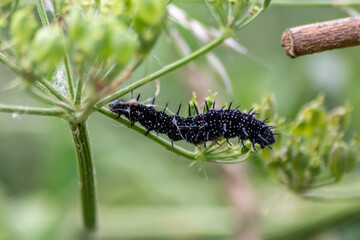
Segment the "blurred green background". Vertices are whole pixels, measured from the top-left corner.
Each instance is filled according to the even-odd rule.
[[[225,183],[219,165],[206,163],[189,166],[190,162],[175,155],[144,137],[99,114],[94,114],[88,121],[96,168],[98,200],[100,219],[99,239],[232,239],[238,221],[227,198]],[[271,7],[261,16],[237,34],[240,43],[250,51],[252,57],[241,55],[224,46],[215,50],[227,70],[233,85],[233,95],[228,95],[204,58],[196,60],[197,67],[207,72],[212,92],[218,92],[219,102],[233,101],[248,110],[266,92],[274,93],[278,107],[277,111],[280,116],[293,119],[303,104],[315,98],[320,91],[326,94],[326,106],[330,109],[350,100],[354,107],[349,135],[360,128],[360,80],[360,46],[292,59],[286,56],[280,45],[281,34],[285,28],[348,16],[344,11],[332,8],[288,7]],[[56,118],[47,118],[9,114],[0,114],[0,240],[11,239],[75,239],[79,237],[82,226],[80,214],[80,198],[77,186],[77,168],[73,146],[67,123]],[[360,204],[344,202],[328,203],[310,202],[299,199],[269,180],[266,171],[257,169],[251,161],[247,170],[259,202],[259,214],[255,221],[262,236],[267,239],[360,239]],[[175,112],[179,102],[186,103],[191,97],[192,92],[185,80],[189,70],[185,67],[161,78],[161,91],[156,103],[163,107],[170,100],[169,108]],[[180,57],[171,38],[163,35],[150,56],[133,77],[133,81]],[[0,65],[0,102],[28,106],[42,106],[18,88],[8,89],[16,76]],[[185,10],[191,16],[208,25],[214,24],[204,4],[183,3],[177,5]],[[358,167],[331,190],[342,192],[360,192]],[[155,90],[155,84],[149,84],[139,90],[144,98],[151,98]],[[179,29],[194,50],[200,45],[191,34]],[[200,169],[206,169],[208,179]],[[190,145],[178,143],[183,146],[192,149]]]

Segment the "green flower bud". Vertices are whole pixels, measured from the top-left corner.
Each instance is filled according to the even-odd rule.
[[[166,4],[164,0],[134,0],[133,3],[133,14],[134,18],[139,20],[144,23],[148,25],[152,25],[153,26],[159,24],[160,22],[163,18],[164,17]]]
[[[69,0],[55,0],[56,11],[57,13],[61,13],[66,12],[66,8],[67,10],[69,6]]]
[[[297,134],[301,136],[309,136],[307,137],[313,136],[314,133],[316,129],[323,129],[325,126],[326,116],[326,112],[323,106],[324,97],[323,95],[319,95],[316,100],[315,100],[304,106],[298,115],[297,118],[295,127],[293,131]]]
[[[244,154],[250,151],[252,147],[252,146],[251,142],[247,142],[246,144],[245,142],[245,147],[243,146],[241,146],[241,151],[240,149],[241,153],[245,153]]]
[[[133,20],[134,28],[139,35],[140,46],[139,51],[140,55],[145,55],[149,52],[156,42],[158,37],[161,32],[162,27],[161,22],[164,18],[166,11],[165,5],[165,0],[134,0],[131,10],[131,15]]]
[[[10,0],[2,0],[0,3],[0,13],[2,14],[10,12],[13,6],[13,3],[16,1]]]
[[[276,171],[280,170],[284,168],[284,162],[282,160],[281,156],[276,156],[268,163],[268,167],[270,171]],[[276,174],[273,174],[273,176],[276,176]]]
[[[79,34],[79,38],[77,40],[76,38],[70,43],[75,45],[74,46],[75,53],[78,54],[78,57],[75,57],[75,61],[92,61],[96,58],[104,58],[108,57],[111,51],[109,42],[108,37],[108,32],[109,28],[107,24],[104,24],[102,17],[92,18],[90,22],[84,22],[77,26],[73,28],[78,30],[75,33]]]
[[[274,117],[276,110],[274,95],[266,93],[262,96],[260,104],[256,105],[255,108],[255,109],[259,115],[259,119],[272,118]]]
[[[79,5],[75,5],[71,11],[70,18],[68,26],[68,41],[74,61],[77,62],[92,61],[99,56],[99,51],[104,45],[103,40],[106,34],[105,28],[107,27],[102,25],[103,19],[99,16],[95,17],[88,21],[83,16],[81,7]]]
[[[5,41],[7,37],[7,28],[9,20],[9,17],[13,9],[16,8],[17,1],[7,0],[4,0],[0,1],[0,44]],[[0,50],[2,48],[1,45],[0,46]]]
[[[54,26],[46,27],[41,29],[37,32],[35,37],[31,45],[29,56],[37,71],[47,74],[55,70],[59,63],[64,59],[65,55],[65,48],[64,39],[60,30],[60,29]]]
[[[111,39],[111,53],[112,55],[120,66],[123,66],[127,64],[131,59],[135,53],[138,45],[137,37],[135,33],[134,32],[130,30],[125,30],[127,31],[121,30],[123,31],[118,31],[113,33]]]
[[[125,5],[126,4],[125,1],[111,0],[105,0],[101,1],[101,14],[106,15],[110,13],[110,12],[115,15],[122,15],[125,11],[126,10]]]
[[[207,112],[208,108],[210,110],[215,102],[215,97],[217,94],[218,93],[214,93],[212,96],[210,89],[209,92],[209,96],[205,98],[206,105],[204,107],[203,105],[204,112]]]
[[[30,43],[35,34],[38,27],[36,20],[34,14],[33,16],[32,8],[28,7],[26,7],[15,12],[11,20],[10,24],[10,28],[11,38],[13,43],[17,48],[21,47],[19,51],[24,51],[24,44],[29,43]]]
[[[350,103],[351,102],[346,102],[344,105],[333,110],[330,114],[329,119],[329,123],[330,127],[334,129],[334,127],[337,131],[344,132],[346,130],[350,123],[350,112],[352,111],[352,107]]]
[[[349,147],[348,153],[348,157],[345,168],[345,172],[347,173],[351,171],[355,166],[356,163],[358,159],[358,156],[359,152],[357,150],[357,146],[353,147]]]
[[[321,162],[324,162],[319,158],[321,157],[315,156],[314,156],[310,159],[312,159],[310,163],[310,168],[309,168],[311,176],[311,177],[315,177],[319,175],[321,172]]]
[[[79,6],[74,6],[72,9],[70,16],[70,20],[68,26],[68,30],[69,40],[71,41],[75,41],[83,37],[85,33],[87,28],[86,29],[87,24],[81,14],[81,10]]]
[[[302,152],[297,152],[292,156],[291,163],[292,161],[292,166],[294,170],[298,175],[303,176],[304,176],[306,168],[308,167],[308,162],[309,156]]]
[[[192,100],[189,101],[188,108],[188,116],[191,116],[195,114],[196,116],[196,110],[200,111],[199,110],[199,106],[197,102],[197,97],[195,92],[193,92],[193,95]]]
[[[338,143],[333,146],[329,158],[330,170],[333,177],[336,181],[340,180],[344,173],[346,173],[350,171],[354,168],[355,163],[357,159],[357,151],[355,151],[355,149],[349,147],[343,143]]]

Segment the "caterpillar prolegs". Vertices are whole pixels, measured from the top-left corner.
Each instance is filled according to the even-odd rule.
[[[262,149],[270,145],[275,142],[274,134],[271,130],[276,127],[266,125],[267,120],[261,121],[254,118],[255,113],[251,109],[248,113],[244,113],[236,109],[231,109],[231,105],[226,109],[223,108],[219,109],[214,108],[210,109],[205,101],[207,112],[198,114],[196,116],[182,117],[178,115],[181,105],[175,115],[169,115],[165,112],[166,108],[162,111],[158,111],[152,106],[148,106],[138,103],[138,101],[126,102],[121,99],[117,99],[109,104],[109,109],[120,117],[123,115],[133,124],[139,122],[147,131],[146,135],[151,131],[158,133],[166,134],[172,142],[182,140],[193,144],[197,146],[208,141],[216,141],[221,138],[229,139],[237,137],[242,144],[244,140],[250,140],[254,149],[257,142]]]

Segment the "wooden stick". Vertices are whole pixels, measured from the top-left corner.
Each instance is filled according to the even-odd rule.
[[[360,45],[360,17],[351,17],[347,18],[339,19],[336,20],[312,24],[286,29],[282,35],[281,46],[285,47],[285,51],[288,56],[292,58],[300,56],[324,51],[334,49]]]

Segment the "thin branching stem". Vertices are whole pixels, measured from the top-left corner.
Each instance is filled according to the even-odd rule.
[[[45,8],[43,2],[43,0],[36,0],[36,4],[39,16],[41,20],[42,25],[45,26],[49,26],[49,21],[47,17]]]
[[[83,79],[81,76],[78,80],[76,89],[75,102],[74,100],[75,106],[76,106],[80,104],[81,102],[82,95],[83,85]]]
[[[0,52],[0,62],[2,63],[11,70],[16,73],[20,75],[23,75],[24,73],[21,68],[17,65],[8,57],[4,54]],[[69,101],[60,93],[45,79],[40,79],[36,79],[57,98],[62,101],[69,103]],[[42,91],[45,89],[41,89]]]
[[[64,63],[66,71],[67,78],[68,84],[68,88],[69,94],[71,99],[74,99],[74,89],[73,78],[71,68],[70,60],[68,54],[69,53],[66,53]]]
[[[41,79],[39,78],[37,82],[42,83],[40,84],[44,86],[40,88],[38,88],[42,91],[44,91],[46,87],[46,89],[57,98],[65,103],[69,103],[69,101],[60,93],[45,79]],[[17,65],[9,58],[4,54],[0,52],[0,62],[2,63],[11,70],[16,73],[20,75],[22,75],[24,74],[21,68]],[[71,110],[72,108],[67,105]],[[36,87],[39,87],[37,84]]]
[[[35,87],[31,86],[33,85],[28,86],[28,89],[29,91],[33,96],[46,103],[49,104],[53,105],[58,106],[64,109],[68,112],[71,113],[71,112],[75,112],[75,110],[72,106],[67,103],[62,101],[58,101],[57,99],[54,99],[54,96],[50,94],[48,90],[43,84],[38,81],[35,81],[34,84]]]
[[[46,80],[48,79],[44,79],[39,77],[38,82],[39,82],[47,88],[53,96],[54,96],[59,100],[69,104],[70,103],[68,99],[61,94],[51,83]]]
[[[16,64],[7,56],[4,53],[0,52],[0,62],[5,65],[5,66],[11,70],[16,73],[21,74],[22,72],[21,68]]]
[[[131,64],[127,69],[125,69],[121,75],[115,79],[113,83],[108,87],[104,89],[102,93],[98,94],[101,96],[106,95],[109,91],[113,91],[110,89],[116,89],[119,84],[129,79],[136,68],[140,65],[143,60],[139,58]],[[90,102],[85,106],[82,114],[78,117],[78,121],[83,121],[88,118],[88,116],[92,113],[96,111],[96,108],[93,107],[96,102],[97,101],[93,102]]]
[[[253,9],[256,5],[254,4],[253,6],[249,8],[248,13],[243,16],[246,16],[244,20],[243,18],[242,21],[239,21],[239,25],[237,26],[236,27],[237,30],[239,30],[245,27],[246,26],[259,16],[265,9],[266,8],[263,8],[258,11],[254,13],[253,10]]]
[[[64,113],[65,112],[61,109],[57,108],[41,108],[35,107],[17,106],[9,105],[0,103],[0,112],[11,113],[21,114],[28,115],[50,116],[56,116],[58,117],[63,115]]]
[[[116,88],[122,83],[129,79],[135,70],[140,66],[144,59],[143,57],[136,57],[136,59],[123,71],[119,74],[116,70],[114,72],[114,70],[109,74],[113,75],[114,73],[120,76],[115,77],[113,83],[110,85],[110,89]]]
[[[241,153],[240,153],[233,155],[218,156],[208,157],[208,161],[211,162],[216,163],[227,164],[231,164],[240,163],[248,160],[254,156],[254,155],[250,150],[247,154]],[[232,160],[226,160],[230,158],[234,159]]]
[[[78,164],[79,178],[79,186],[81,194],[82,210],[83,215],[83,219],[85,227],[88,231],[94,231],[97,226],[97,220],[96,197],[96,186],[95,171],[92,154],[91,145],[89,138],[87,126],[85,122],[80,123],[69,123],[76,153],[77,157]]]
[[[338,181],[334,180],[336,179],[332,179],[321,183],[317,183],[313,185],[312,184],[309,188],[315,189],[316,188],[320,188],[334,184]]]
[[[150,82],[155,80],[160,77],[168,73],[173,71],[195,59],[209,52],[221,44],[226,38],[230,36],[230,31],[224,30],[222,35],[215,39],[211,42],[194,52],[188,56],[181,59],[165,66],[161,69],[132,84],[105,98],[99,101],[95,106],[96,110],[116,99]]]
[[[337,194],[339,193],[333,194],[325,194],[309,192],[305,192],[300,195],[303,199],[315,201],[328,202],[342,202],[346,201],[355,202],[359,202],[360,200],[360,194],[355,194],[351,193],[345,194]]]
[[[50,96],[46,95],[43,94],[48,92],[44,92],[43,89],[40,89],[39,86],[34,87],[30,86],[26,89],[28,89],[30,94],[31,94],[36,98],[43,102],[48,104],[53,105],[60,107],[64,109],[68,112],[73,112],[75,111],[71,106],[64,102],[60,101],[58,101]],[[43,85],[42,88],[44,88]]]

